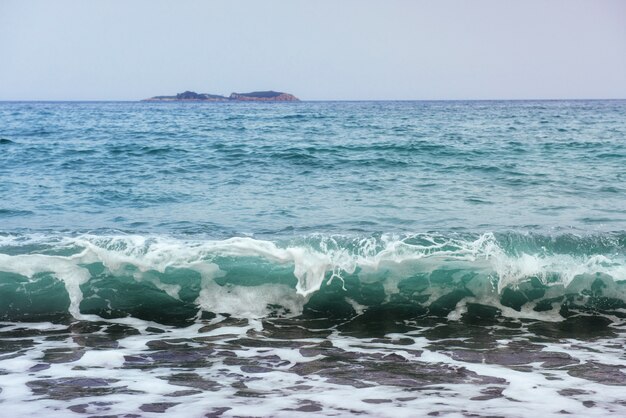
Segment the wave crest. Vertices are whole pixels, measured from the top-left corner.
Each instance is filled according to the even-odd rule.
[[[219,240],[183,240],[170,237],[131,235],[29,236],[0,235],[0,291],[8,302],[0,306],[0,316],[7,318],[66,311],[77,319],[93,313],[101,316],[150,315],[158,313],[160,320],[181,315],[192,318],[206,312],[256,317],[275,315],[293,316],[309,312],[332,315],[340,311],[349,315],[357,315],[375,306],[400,304],[413,306],[416,313],[454,316],[463,315],[469,302],[487,305],[507,314],[534,317],[539,315],[566,316],[572,307],[605,312],[618,317],[626,313],[626,237],[620,233],[597,236],[506,234],[424,234],[406,235],[382,234],[364,237],[314,235],[277,242],[241,237]]]

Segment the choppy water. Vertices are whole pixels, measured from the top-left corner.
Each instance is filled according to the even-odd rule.
[[[626,270],[626,101],[542,101],[534,102],[332,102],[272,104],[239,103],[0,103],[0,321],[0,403],[24,415],[205,416],[294,416],[299,415],[448,416],[541,416],[625,414]]]

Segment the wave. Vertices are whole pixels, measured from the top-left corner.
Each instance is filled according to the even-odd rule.
[[[189,240],[163,236],[121,235],[0,235],[0,301],[0,318],[13,320],[70,315],[79,319],[133,316],[165,323],[190,320],[219,313],[242,317],[290,316],[351,317],[388,308],[398,308],[414,317],[437,315],[455,319],[472,312],[478,312],[548,320],[561,320],[575,313],[599,313],[616,318],[626,318],[626,232],[587,236],[504,233],[466,234],[378,234],[364,237],[313,235],[275,242],[247,237],[236,237],[223,240]]]
[[[5,217],[13,217],[24,216],[33,215],[34,213],[35,212],[24,210],[20,210],[10,209],[0,208],[0,218]]]

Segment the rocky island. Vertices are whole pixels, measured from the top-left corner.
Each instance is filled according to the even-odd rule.
[[[191,91],[184,91],[186,92],[176,94],[175,96],[157,96],[142,100],[151,102],[160,101],[209,101],[213,102],[234,101],[253,101],[272,102],[299,101],[299,99],[293,95],[288,93],[272,91],[258,91],[247,93],[231,93],[229,97],[219,95],[203,93],[198,93]]]

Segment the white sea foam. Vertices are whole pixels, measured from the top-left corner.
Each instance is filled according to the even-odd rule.
[[[77,257],[73,256],[67,257],[39,255],[19,255],[11,256],[0,253],[0,271],[18,274],[33,280],[37,273],[53,273],[57,278],[63,282],[70,298],[70,303],[69,312],[75,317],[81,317],[79,306],[83,296],[79,285],[86,283],[90,277],[88,270],[79,266],[77,262]]]
[[[91,278],[86,265],[99,262],[113,275],[132,275],[136,281],[147,280],[174,298],[179,298],[181,285],[161,281],[153,272],[164,274],[170,269],[185,268],[201,273],[202,288],[196,302],[202,309],[256,317],[268,314],[268,305],[280,305],[293,314],[299,313],[312,294],[319,290],[325,281],[340,280],[357,273],[363,283],[382,281],[387,297],[398,292],[398,284],[404,279],[418,273],[427,275],[436,270],[469,271],[481,278],[464,284],[478,298],[496,298],[507,287],[515,288],[532,277],[559,291],[580,291],[589,286],[589,280],[600,278],[605,282],[605,295],[625,299],[624,290],[615,282],[626,279],[626,261],[621,254],[586,254],[530,253],[509,254],[500,246],[494,234],[487,233],[472,239],[449,238],[437,235],[398,236],[388,235],[351,240],[344,237],[314,237],[300,242],[282,244],[246,237],[239,237],[222,240],[183,240],[159,236],[120,235],[114,236],[83,235],[78,237],[52,238],[31,237],[25,240],[30,244],[39,240],[54,249],[70,252],[67,256],[38,254],[0,255],[0,271],[14,273],[33,279],[36,274],[49,272],[64,283],[70,298],[70,314],[80,318],[79,306],[83,296],[80,287]],[[273,265],[290,267],[297,282],[295,291],[285,285],[260,283],[253,286],[218,285],[215,281],[226,274],[219,266],[219,258],[255,258]],[[446,293],[446,288],[434,286],[430,291],[430,302]],[[3,237],[3,243],[15,246],[21,241],[13,237]],[[451,273],[455,280],[462,280],[462,273]]]
[[[405,334],[387,334],[389,340],[410,337],[414,343],[401,346],[380,341],[343,335],[335,332],[325,339],[310,338],[304,341],[314,347],[325,340],[332,342],[333,349],[343,350],[348,357],[371,356],[368,360],[356,362],[350,376],[366,384],[356,387],[314,373],[301,375],[290,371],[296,365],[323,359],[323,355],[305,356],[297,349],[271,347],[271,341],[258,340],[260,346],[233,346],[233,336],[244,337],[252,330],[259,331],[262,327],[259,321],[251,321],[249,325],[221,327],[199,335],[200,323],[184,328],[167,328],[165,334],[143,333],[122,338],[115,349],[88,349],[79,359],[49,364],[49,369],[29,371],[30,367],[41,363],[45,351],[64,349],[81,349],[80,345],[68,340],[47,339],[45,335],[31,337],[36,342],[18,358],[0,358],[0,371],[7,373],[0,383],[0,400],[5,410],[16,416],[37,416],[64,417],[72,414],[68,407],[83,404],[89,414],[109,415],[134,413],[143,416],[162,415],[139,409],[144,405],[152,403],[172,403],[164,415],[176,417],[201,417],[219,407],[230,407],[223,416],[310,416],[311,412],[293,410],[304,405],[319,405],[318,416],[366,416],[387,417],[424,415],[432,411],[452,417],[474,414],[525,417],[535,416],[558,417],[565,411],[576,416],[624,415],[623,385],[607,385],[571,375],[566,368],[543,366],[537,362],[528,364],[528,369],[523,371],[504,365],[457,360],[450,354],[455,347],[437,349],[432,340],[423,336],[423,329]],[[441,382],[412,387],[390,378],[390,384],[371,382],[360,372],[360,365],[391,354],[403,358],[404,367],[419,374],[421,366],[451,371],[457,370],[460,376],[467,375],[466,369],[491,379],[500,378],[499,382],[481,383],[470,380],[455,382]],[[191,345],[199,337],[210,337],[211,344],[228,350],[228,356],[210,355],[206,366],[192,369],[162,366],[149,369],[123,366],[126,358],[137,358],[151,354],[147,343],[156,339],[168,341],[176,346],[181,340]],[[619,338],[588,341],[569,340],[544,343],[543,351],[565,353],[583,363],[613,365],[617,368],[626,368],[619,346],[625,341],[622,334]],[[71,387],[57,390],[71,400],[32,394],[32,382],[53,382],[57,380],[107,379],[106,391],[98,392],[98,387],[85,394],[71,392]],[[219,384],[213,390],[181,392],[193,387],[194,376]],[[262,373],[247,371],[241,366],[249,360],[255,362],[271,361],[273,366]],[[502,390],[502,395],[491,399],[477,400],[486,388]],[[145,329],[152,324],[134,320],[138,329]],[[45,330],[49,324],[32,324],[34,329]],[[178,379],[170,381],[170,376],[187,376],[188,381]],[[511,341],[504,339],[499,343],[503,348]],[[242,388],[251,396],[237,395]],[[573,395],[565,395],[562,391],[571,391]]]
[[[285,285],[263,284],[256,286],[234,286],[228,284],[221,286],[212,281],[205,281],[196,302],[203,309],[214,312],[223,313],[234,313],[238,316],[249,317],[264,317],[271,313],[271,305],[281,306],[287,316],[301,313],[307,298],[298,295]]]

